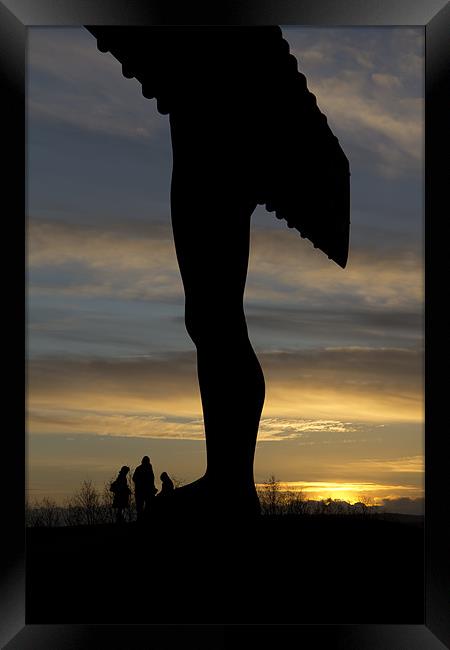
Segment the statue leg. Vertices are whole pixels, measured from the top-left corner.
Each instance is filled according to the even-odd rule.
[[[260,511],[253,478],[253,463],[259,422],[264,400],[265,388],[262,370],[249,340],[243,305],[249,253],[251,215],[256,207],[226,173],[226,156],[217,163],[209,157],[194,155],[184,163],[175,157],[171,193],[172,222],[176,251],[185,292],[185,319],[187,330],[197,349],[197,366],[205,429],[207,460],[206,474],[198,481],[175,491],[175,495],[196,497],[207,493],[210,497],[220,500],[222,509],[231,500],[230,509]]]

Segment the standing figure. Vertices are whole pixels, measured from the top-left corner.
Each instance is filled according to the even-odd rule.
[[[153,469],[148,456],[143,456],[141,463],[134,472],[132,478],[135,488],[135,497],[137,516],[137,521],[141,521],[150,513],[152,502],[157,492],[155,485],[155,481]]]
[[[349,240],[349,163],[323,115],[278,26],[180,26],[136,27],[88,26],[101,52],[110,52],[122,65],[123,76],[139,80],[144,97],[156,99],[158,112],[169,116],[173,157],[171,196],[171,215],[176,252],[185,293],[185,326],[197,350],[197,368],[206,440],[206,472],[198,480],[175,490],[174,498],[180,505],[180,512],[226,512],[245,516],[260,513],[253,472],[254,454],[265,393],[263,372],[249,340],[243,302],[249,256],[251,216],[258,204],[263,204],[342,267],[346,266]],[[226,413],[233,410],[233,428]]]
[[[126,466],[122,466],[115,481],[112,482],[110,488],[114,495],[112,507],[116,510],[116,523],[120,524],[124,522],[123,510],[129,508],[129,502],[131,491],[128,485],[127,476],[130,470],[130,468]]]

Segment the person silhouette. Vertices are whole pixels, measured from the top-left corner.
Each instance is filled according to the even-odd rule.
[[[134,486],[137,517],[137,521],[141,521],[148,516],[151,510],[152,502],[157,492],[154,481],[155,481],[153,469],[148,456],[143,456],[141,463],[135,470],[132,478]]]
[[[185,294],[185,326],[197,350],[197,370],[203,414],[206,445],[206,470],[198,480],[174,490],[174,496],[181,506],[180,511],[199,512],[215,509],[245,516],[260,513],[253,468],[258,429],[265,396],[265,383],[262,369],[249,339],[243,303],[249,257],[251,217],[257,205],[263,205],[344,268],[348,260],[350,164],[321,112],[278,26],[175,26],[141,27],[85,26],[96,38],[99,51],[109,52],[121,63],[124,76],[140,81],[144,97],[156,99],[158,112],[169,117],[173,158],[170,200],[175,248]],[[233,408],[233,432],[226,413]]]
[[[130,468],[126,466],[122,466],[116,479],[111,484],[110,489],[114,494],[112,506],[116,511],[116,523],[120,524],[124,522],[123,510],[129,508],[129,502],[131,491],[128,485],[127,476],[130,470]]]
[[[174,491],[174,486],[173,482],[167,473],[163,472],[160,476],[162,486],[160,491],[157,495],[158,498],[173,495]]]

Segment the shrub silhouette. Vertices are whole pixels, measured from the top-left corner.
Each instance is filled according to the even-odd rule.
[[[70,498],[66,499],[64,506],[58,506],[54,500],[47,498],[26,505],[26,527],[85,526],[91,526],[104,524],[113,525],[116,520],[113,506],[113,494],[110,489],[113,477],[103,485],[103,491],[98,490],[91,480],[85,480],[78,491]],[[261,506],[261,516],[266,517],[281,517],[326,516],[330,515],[339,516],[367,517],[382,516],[382,510],[376,506],[372,496],[360,495],[360,501],[352,505],[345,501],[329,498],[316,501],[308,500],[303,490],[283,490],[281,484],[273,474],[265,483],[259,485],[258,495]],[[125,521],[129,523],[136,520],[136,510],[130,471],[127,478],[131,491],[130,506],[125,512]],[[172,477],[175,487],[183,486],[183,481],[176,477]],[[231,489],[229,499],[233,498]]]
[[[261,514],[264,516],[277,516],[284,515],[297,516],[306,514],[307,510],[307,502],[303,490],[295,491],[282,491],[280,482],[272,474],[266,483],[263,484],[258,491],[258,495],[261,506]]]
[[[27,527],[52,527],[60,525],[62,516],[61,508],[57,506],[56,501],[46,497],[41,501],[37,501],[30,505],[27,501],[25,509],[25,518]]]

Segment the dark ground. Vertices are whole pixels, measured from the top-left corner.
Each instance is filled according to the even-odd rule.
[[[42,623],[361,623],[423,624],[423,519],[415,517],[367,518],[326,516],[297,519],[263,517],[252,524],[180,522],[170,524],[157,521],[143,530],[136,525],[27,529],[27,624]]]

